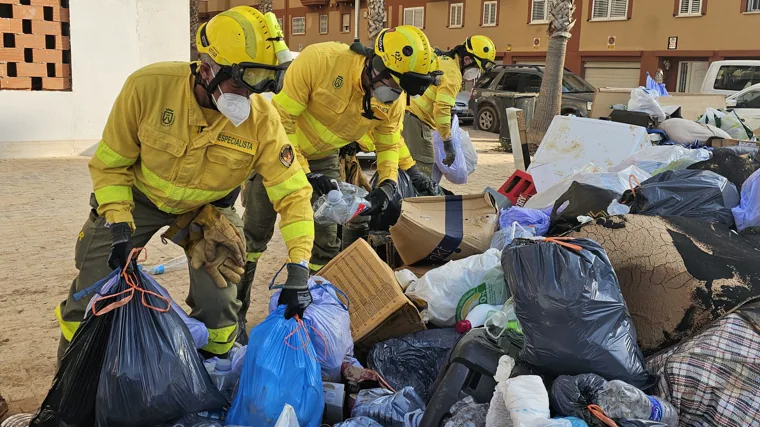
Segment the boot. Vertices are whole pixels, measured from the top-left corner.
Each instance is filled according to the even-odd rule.
[[[242,345],[248,345],[247,322],[246,318],[248,310],[250,306],[251,298],[251,292],[257,263],[253,262],[247,262],[245,266],[245,272],[238,286],[238,294],[237,298],[241,301],[242,305],[238,313],[238,337],[236,341]]]

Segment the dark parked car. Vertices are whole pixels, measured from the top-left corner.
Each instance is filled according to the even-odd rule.
[[[478,80],[473,89],[469,102],[470,109],[474,112],[476,129],[492,132],[498,132],[500,127],[497,103],[493,95],[499,93],[539,93],[544,71],[543,67],[528,65],[497,65]],[[577,116],[586,117],[591,110],[595,89],[586,81],[568,70],[564,70],[561,114],[566,115],[572,114]]]

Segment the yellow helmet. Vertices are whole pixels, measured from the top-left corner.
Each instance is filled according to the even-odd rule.
[[[404,25],[389,29],[383,29],[376,38],[374,51],[375,57],[373,65],[377,71],[387,70],[400,87],[411,96],[420,95],[435,81],[436,72],[433,68],[433,50],[426,35],[415,26]]]
[[[473,59],[481,70],[486,71],[494,65],[496,57],[496,49],[494,43],[489,37],[481,35],[477,35],[466,38],[464,45],[466,51]]]
[[[237,6],[217,15],[199,27],[196,37],[197,49],[199,53],[208,55],[215,62],[222,67],[217,84],[227,78],[232,78],[241,85],[257,93],[268,91],[278,92],[281,87],[285,70],[290,60],[290,52],[284,42],[282,31],[273,13],[262,14],[259,10],[248,6]]]

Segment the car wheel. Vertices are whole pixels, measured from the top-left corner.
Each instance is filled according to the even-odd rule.
[[[561,112],[561,115],[566,116],[574,115],[577,116],[581,116],[578,112],[578,111],[571,109],[566,109]]]
[[[481,130],[494,133],[498,132],[500,125],[498,116],[496,110],[492,106],[486,105],[478,108],[478,112],[477,119],[478,129]]]

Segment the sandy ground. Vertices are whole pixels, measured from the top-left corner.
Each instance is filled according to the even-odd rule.
[[[0,160],[0,235],[4,236],[0,249],[0,393],[9,401],[10,413],[34,411],[46,395],[55,372],[55,361],[57,345],[60,334],[53,310],[66,295],[71,282],[77,272],[73,262],[74,243],[89,210],[88,203],[91,185],[86,158]],[[479,155],[479,166],[466,185],[453,185],[447,182],[442,185],[458,194],[479,193],[487,186],[498,188],[514,170],[512,155],[500,152],[496,135],[475,131],[470,132]],[[261,259],[254,285],[252,306],[248,316],[249,326],[259,323],[267,315],[268,293],[267,286],[272,276],[285,260],[285,248],[278,230],[267,251]],[[188,274],[184,269],[157,277],[179,303],[183,301],[187,292]],[[148,267],[167,261],[182,254],[182,250],[172,244],[164,245],[155,237],[148,246]]]

